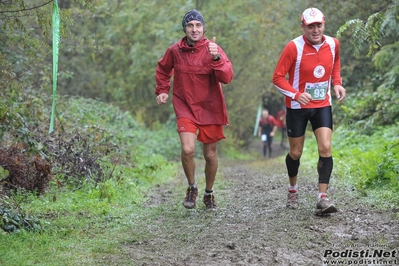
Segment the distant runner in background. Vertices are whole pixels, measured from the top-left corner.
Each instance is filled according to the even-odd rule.
[[[271,115],[270,115],[268,110],[264,109],[262,112],[261,118],[259,120],[258,135],[261,139],[263,143],[263,156],[266,157],[267,153],[267,149],[269,152],[269,158],[271,158],[273,137],[274,137],[278,127],[277,126],[277,122],[275,118]]]

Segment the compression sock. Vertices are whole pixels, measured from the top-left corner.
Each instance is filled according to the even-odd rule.
[[[318,166],[317,164],[317,169],[319,176],[319,183],[322,183],[329,184],[329,182],[333,167],[333,160],[332,156],[328,157],[319,157]]]
[[[213,190],[214,189],[210,190],[205,189],[205,191],[204,195],[206,195],[213,194]]]
[[[288,173],[289,178],[297,176],[300,163],[300,159],[294,160],[291,158],[289,154],[287,154],[286,159],[286,165]]]

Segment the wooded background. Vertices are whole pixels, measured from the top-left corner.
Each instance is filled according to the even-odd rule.
[[[78,96],[97,99],[117,105],[123,110],[131,112],[138,122],[151,128],[174,119],[172,104],[157,106],[155,100],[155,68],[166,49],[184,35],[181,24],[182,18],[187,11],[196,8],[204,15],[208,38],[215,36],[233,64],[235,75],[233,81],[224,88],[233,138],[240,140],[240,145],[247,145],[252,135],[258,106],[261,102],[274,116],[283,104],[283,96],[272,84],[271,77],[281,51],[288,41],[302,34],[300,23],[302,11],[309,7],[317,7],[325,14],[326,20],[325,34],[339,38],[341,45],[341,75],[349,96],[344,105],[334,104],[334,124],[349,123],[363,131],[372,131],[375,125],[388,125],[398,122],[399,110],[398,74],[399,70],[398,15],[398,1],[370,0],[333,1],[327,0],[312,1],[272,0],[267,1],[243,0],[198,0],[194,1],[178,0],[136,0],[132,1],[84,0],[59,0],[62,31],[59,60],[58,93],[63,95]],[[0,0],[0,92],[0,116],[3,128],[22,107],[16,104],[23,95],[30,94],[40,95],[37,100],[51,105],[52,81],[51,24],[53,1],[41,0]]]

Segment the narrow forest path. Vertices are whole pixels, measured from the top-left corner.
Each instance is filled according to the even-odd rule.
[[[215,194],[219,208],[217,212],[206,212],[201,199],[203,188],[202,164],[198,163],[198,180],[200,192],[196,209],[188,210],[181,205],[187,185],[184,176],[178,176],[173,183],[166,184],[153,191],[149,199],[145,204],[146,211],[134,221],[135,227],[125,233],[128,240],[123,244],[119,253],[102,261],[108,265],[333,265],[332,260],[340,260],[342,265],[398,265],[399,229],[398,208],[386,211],[375,209],[367,203],[367,198],[361,196],[350,187],[339,187],[332,185],[329,192],[339,211],[331,216],[321,217],[313,215],[317,183],[316,175],[312,169],[303,169],[299,180],[300,194],[300,210],[289,210],[285,208],[287,180],[283,156],[267,159],[260,157],[250,161],[237,161],[221,160],[215,190]]]

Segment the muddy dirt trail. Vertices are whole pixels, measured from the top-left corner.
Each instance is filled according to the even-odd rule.
[[[316,202],[317,188],[317,176],[312,169],[301,169],[299,178],[300,210],[290,210],[285,208],[287,180],[283,156],[277,156],[286,153],[281,150],[271,159],[260,156],[250,161],[235,161],[221,160],[215,188],[218,211],[214,212],[205,211],[202,201],[203,186],[203,165],[198,161],[197,180],[199,187],[199,195],[196,208],[192,210],[186,209],[181,205],[187,184],[183,175],[176,177],[174,182],[166,184],[151,192],[149,200],[145,203],[146,211],[134,222],[135,226],[130,232],[126,232],[128,241],[123,244],[119,254],[103,262],[108,265],[301,265],[398,265],[399,229],[398,209],[380,211],[367,203],[367,198],[358,194],[352,187],[339,186],[332,180],[329,195],[339,209],[338,213],[324,217],[315,216],[313,212]]]

